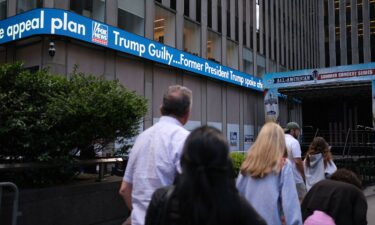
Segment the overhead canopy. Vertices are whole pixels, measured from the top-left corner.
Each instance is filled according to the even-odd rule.
[[[265,89],[272,89],[276,88],[281,93],[291,96],[299,97],[330,96],[333,90],[338,94],[347,95],[351,95],[354,93],[371,93],[371,83],[370,81],[375,79],[375,63],[366,63],[368,64],[363,64],[344,66],[326,68],[312,69],[294,71],[275,73],[269,73],[265,74],[263,80]]]

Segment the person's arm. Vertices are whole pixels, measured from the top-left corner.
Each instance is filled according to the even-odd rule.
[[[301,175],[304,181],[305,179],[304,168],[302,159],[300,158],[294,158],[294,159],[296,166],[297,169]]]
[[[287,160],[281,172],[281,191],[280,189],[281,196],[282,210],[283,210],[286,222],[287,225],[302,225],[302,217],[300,207],[300,203],[299,201],[295,183],[293,176],[293,174],[290,162]]]
[[[124,199],[125,203],[130,211],[132,210],[132,203],[131,199],[132,189],[132,184],[128,183],[127,182],[123,180],[120,188],[119,193],[122,197]]]

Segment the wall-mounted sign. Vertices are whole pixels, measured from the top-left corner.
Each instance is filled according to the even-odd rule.
[[[0,21],[0,45],[9,42],[36,35],[57,35],[70,37],[87,42],[130,54],[164,64],[216,79],[243,87],[253,89],[259,91],[263,91],[263,84],[261,79],[252,76],[190,54],[145,38],[125,31],[112,26],[101,23],[65,10],[43,8],[45,9],[37,9]]]
[[[270,89],[271,88],[283,88],[301,86],[305,85],[320,84],[336,82],[368,81],[373,80],[375,73],[375,63],[366,63],[368,64],[363,64],[344,66],[325,68],[294,71],[287,72],[273,73],[269,73],[264,75],[264,88]]]
[[[266,89],[264,93],[264,101],[265,117],[265,121],[267,122],[271,121],[276,123],[279,115],[278,95],[278,93],[277,89],[273,89],[275,88],[271,89]]]

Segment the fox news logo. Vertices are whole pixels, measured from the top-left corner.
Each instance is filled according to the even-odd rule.
[[[92,24],[92,41],[103,45],[107,45],[108,43],[108,26],[103,24],[98,23],[93,21]]]

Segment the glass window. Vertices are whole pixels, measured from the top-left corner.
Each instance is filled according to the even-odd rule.
[[[185,20],[184,23],[184,28],[183,41],[184,51],[191,53],[191,54],[199,56],[200,54],[200,27],[196,24],[187,20]]]
[[[70,0],[70,9],[75,12],[84,16],[87,17],[104,22],[105,14],[105,5],[106,1],[104,0]]]
[[[43,1],[41,0],[18,0],[17,3],[17,13],[21,13],[27,11],[28,11],[35,8],[39,8],[43,7]]]
[[[260,9],[259,0],[256,0],[256,31],[259,32],[260,22]]]
[[[254,69],[253,57],[253,53],[250,49],[244,48],[243,49],[243,60],[244,68],[244,72],[248,74],[253,74],[254,72],[253,67]]]
[[[155,6],[155,10],[154,31],[154,40],[165,44],[170,46],[175,47],[175,14],[162,8],[159,6]]]
[[[184,0],[184,15],[188,17],[189,17],[190,13],[189,14],[190,7],[189,9],[190,5],[190,1],[188,0]]]
[[[176,10],[176,0],[171,0],[170,3],[170,8],[174,10]]]
[[[144,4],[144,0],[138,1],[137,4],[131,4],[134,2],[131,0],[118,0],[118,27],[127,31],[143,36],[144,34],[144,11],[145,9]]]
[[[0,0],[0,20],[2,20],[6,18],[7,16],[7,0]]]
[[[208,31],[207,40],[207,59],[211,60],[215,62],[220,63],[221,61],[221,39],[220,35],[215,33],[216,32]]]
[[[238,44],[230,40],[227,40],[227,66],[232,67],[230,68],[238,69]]]

